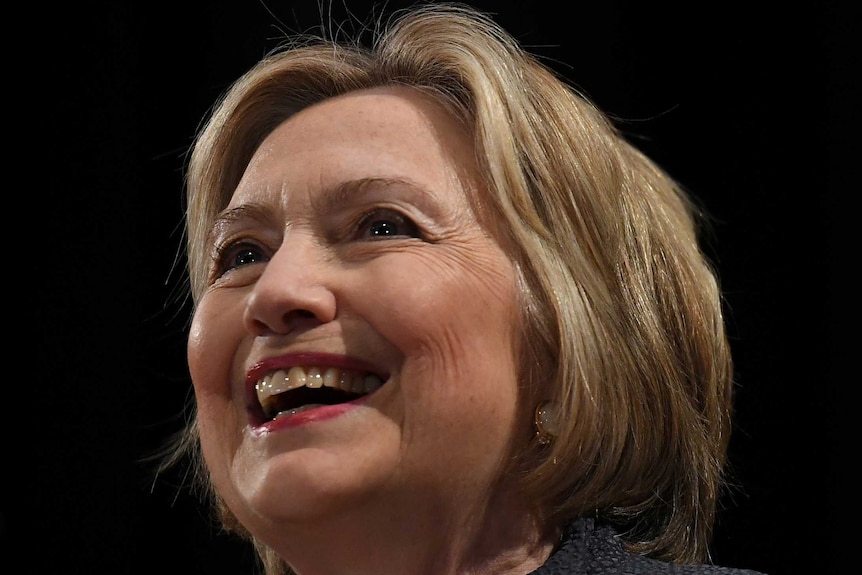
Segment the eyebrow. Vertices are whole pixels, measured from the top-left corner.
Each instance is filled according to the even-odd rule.
[[[364,194],[368,193],[369,188],[406,188],[417,194],[422,205],[428,206],[433,195],[428,189],[409,179],[403,178],[369,177],[348,180],[326,189],[312,199],[313,208],[320,213],[330,213],[343,208],[345,204]],[[271,208],[257,203],[249,203],[226,209],[219,213],[213,222],[208,235],[208,245],[213,246],[221,235],[236,223],[250,220],[264,225],[272,222]]]
[[[369,177],[349,180],[340,183],[326,190],[313,200],[314,207],[322,213],[330,213],[342,208],[345,204],[357,196],[367,194],[370,188],[406,188],[413,192],[417,193],[421,204],[428,204],[433,195],[428,189],[409,179],[403,178]]]
[[[264,224],[271,221],[272,216],[268,209],[261,205],[256,204],[246,204],[224,210],[218,214],[211,227],[208,236],[208,245],[215,245],[217,240],[225,231],[238,222],[245,220],[251,220]]]

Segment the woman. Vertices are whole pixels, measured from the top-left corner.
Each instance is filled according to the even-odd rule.
[[[732,372],[717,282],[698,245],[694,207],[671,178],[618,135],[606,117],[523,51],[487,17],[464,7],[432,5],[401,14],[369,49],[319,40],[300,42],[272,53],[235,83],[202,130],[191,154],[188,176],[188,267],[195,306],[187,350],[198,412],[172,462],[191,452],[225,526],[254,542],[266,573],[330,574],[742,573],[705,564],[730,430]]]

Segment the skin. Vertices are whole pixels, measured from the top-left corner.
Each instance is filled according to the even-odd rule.
[[[435,102],[408,88],[383,88],[350,93],[307,108],[284,122],[260,146],[211,236],[220,256],[214,259],[210,285],[197,306],[188,343],[189,366],[197,399],[203,452],[215,485],[237,517],[256,537],[279,552],[300,575],[383,573],[529,573],[549,555],[551,544],[542,540],[522,498],[500,479],[508,454],[531,433],[518,402],[516,331],[517,294],[514,265],[496,240],[480,224],[469,198],[480,191],[469,138]],[[363,366],[386,380],[377,391],[346,407],[324,407],[262,425],[247,409],[255,380],[278,364]]]

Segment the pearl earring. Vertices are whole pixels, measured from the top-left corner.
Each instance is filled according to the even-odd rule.
[[[534,423],[536,430],[536,435],[538,442],[542,445],[550,445],[556,437],[558,431],[557,410],[557,406],[555,402],[551,401],[544,401],[537,404],[534,414]]]

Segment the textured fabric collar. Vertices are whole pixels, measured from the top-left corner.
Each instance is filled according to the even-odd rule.
[[[561,544],[551,555],[544,565],[527,575],[658,575],[662,574],[685,575],[764,575],[754,571],[709,565],[682,565],[664,562],[643,556],[633,554],[624,550],[618,534],[611,526],[596,523],[593,518],[581,518],[567,525],[564,530]]]

